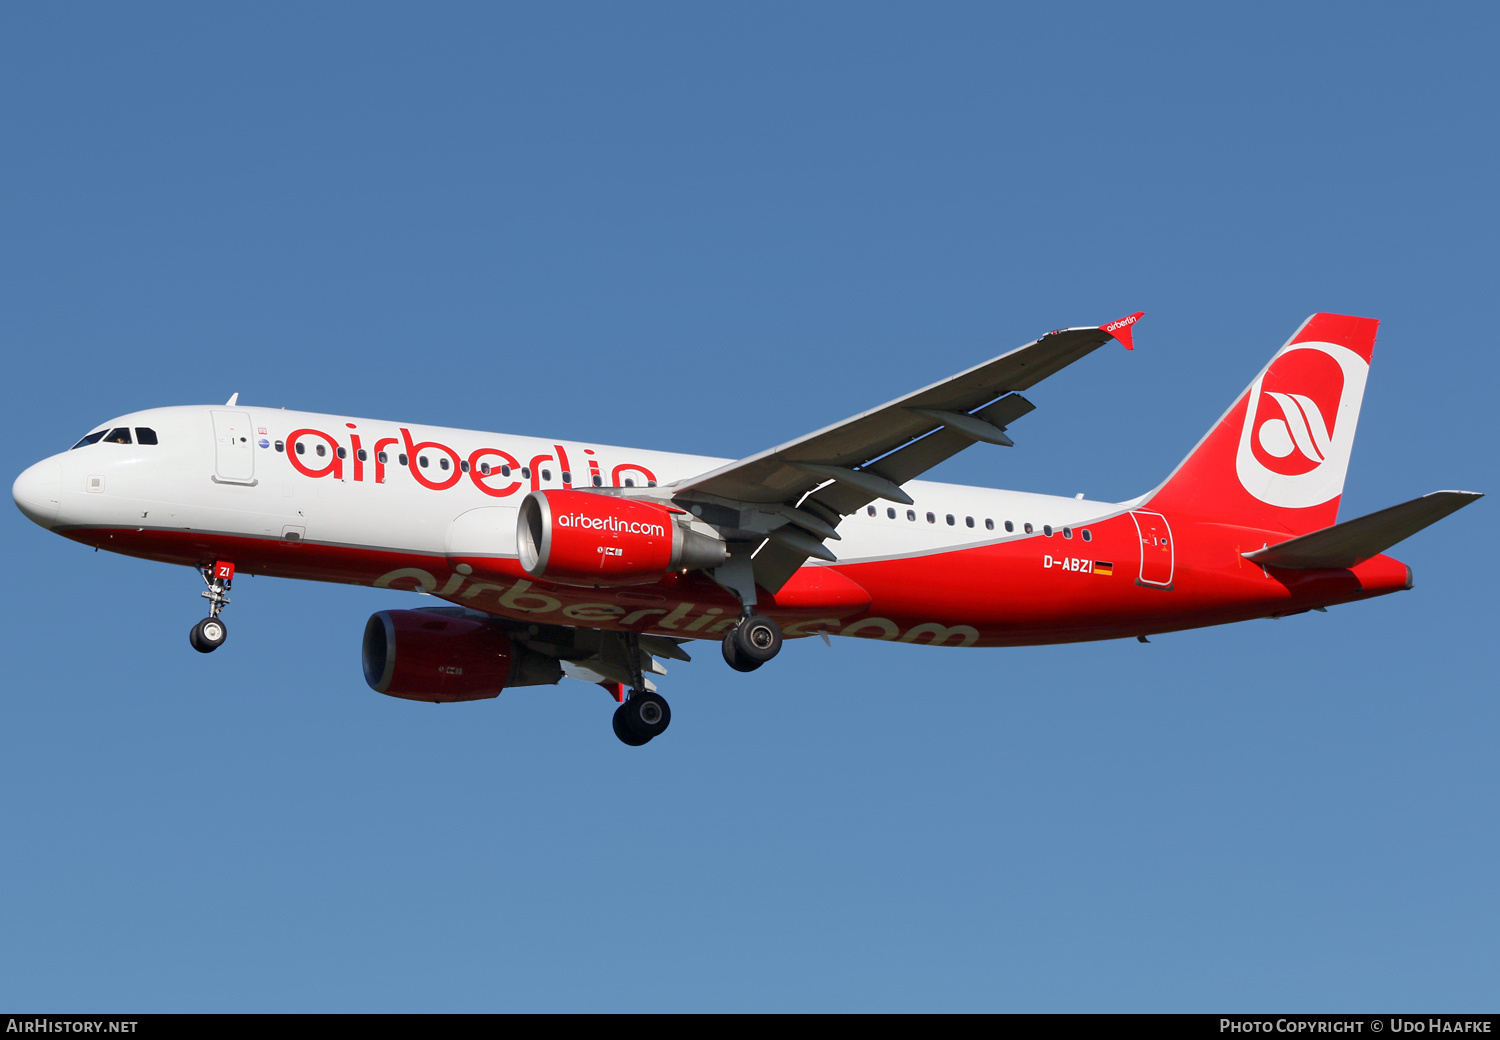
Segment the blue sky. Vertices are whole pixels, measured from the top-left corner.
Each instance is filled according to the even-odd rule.
[[[1119,500],[1158,483],[1306,315],[1326,309],[1383,319],[1341,515],[1355,516],[1441,487],[1495,491],[1495,12],[1485,5],[664,5],[151,5],[10,5],[0,16],[0,306],[11,475],[114,415],[149,406],[226,400],[739,457],[816,428],[1062,327],[1146,311],[1133,353],[1106,349],[1036,389],[1013,450],[976,448],[943,466],[940,479]],[[1500,978],[1492,503],[1486,499],[1399,547],[1417,575],[1414,591],[1320,614],[1124,642],[1019,650],[950,650],[806,639],[752,677],[728,671],[711,644],[663,681],[675,724],[643,753],[617,744],[600,691],[576,682],[441,708],[381,698],[363,684],[356,650],[366,616],[414,596],[256,578],[236,585],[228,646],[205,658],[186,645],[201,604],[192,572],[84,550],[5,512],[3,637],[10,675],[0,702],[0,1006],[49,1010],[1472,1010],[1494,1007]]]

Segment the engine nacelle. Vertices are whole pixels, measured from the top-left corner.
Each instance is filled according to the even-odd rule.
[[[727,546],[717,532],[685,512],[654,503],[578,490],[534,491],[523,500],[519,510],[517,542],[521,567],[532,577],[568,585],[591,587],[625,586],[655,582],[669,572],[706,569],[721,565],[727,557]]]
[[[506,631],[488,620],[463,615],[461,608],[426,610],[384,610],[371,616],[365,630],[361,654],[365,679],[372,689],[391,696],[421,701],[450,702],[492,698],[508,687],[551,684],[559,681],[562,675],[559,661],[513,643]]]

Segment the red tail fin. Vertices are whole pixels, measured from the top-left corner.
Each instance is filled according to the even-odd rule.
[[[1152,509],[1298,534],[1312,532],[1335,523],[1378,325],[1378,320],[1320,312],[1309,318],[1191,453],[1148,499]]]

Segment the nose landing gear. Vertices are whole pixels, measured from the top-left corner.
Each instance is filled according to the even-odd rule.
[[[225,624],[219,619],[211,617],[199,621],[190,631],[190,642],[194,649],[202,653],[208,653],[218,648],[225,640],[227,636],[227,630]]]
[[[210,653],[226,642],[227,628],[218,615],[230,601],[228,595],[235,569],[234,563],[230,561],[215,561],[214,566],[201,568],[200,572],[208,588],[201,595],[210,601],[210,615],[194,625],[190,632],[190,645],[200,653]]]

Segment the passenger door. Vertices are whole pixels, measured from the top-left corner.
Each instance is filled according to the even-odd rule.
[[[215,482],[255,485],[254,472],[254,448],[253,431],[248,413],[225,410],[211,410],[215,441]]]
[[[1172,535],[1166,519],[1162,514],[1146,512],[1131,512],[1139,535],[1140,565],[1138,584],[1169,589],[1173,581],[1175,553]]]

